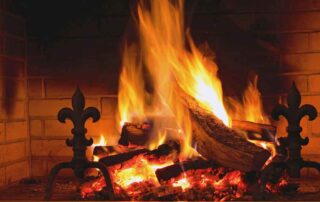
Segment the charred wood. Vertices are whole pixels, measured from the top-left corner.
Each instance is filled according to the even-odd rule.
[[[214,166],[213,162],[201,159],[195,159],[197,160],[193,160],[182,162],[178,162],[172,165],[168,166],[164,168],[158,169],[156,171],[156,175],[159,181],[166,181],[170,179],[178,176],[184,172],[189,170],[204,169],[209,168]]]
[[[189,96],[183,95],[185,108],[186,106],[189,110],[193,134],[193,140],[197,145],[197,151],[206,158],[216,161],[220,164],[225,167],[247,172],[260,170],[270,156],[270,152],[248,141],[238,132],[226,126],[216,117],[212,113],[201,108],[195,100]]]
[[[103,163],[106,166],[111,166],[123,163],[141,154],[145,155],[147,159],[152,160],[157,160],[161,158],[162,157],[170,156],[172,154],[178,154],[180,150],[180,147],[178,143],[174,142],[169,142],[159,146],[158,148],[150,151],[151,150],[145,149],[140,149],[128,152],[110,156],[106,156],[106,157],[100,159],[99,162]],[[178,155],[174,155],[173,159]]]
[[[141,154],[146,153],[149,151],[146,149],[139,149],[137,150],[125,153],[123,153],[115,155],[105,157],[99,160],[99,162],[103,163],[106,167],[111,166],[119,164],[129,160],[136,156],[140,155]]]
[[[242,131],[246,132],[247,138],[253,140],[260,140],[264,141],[273,142],[275,137],[276,129],[276,127],[271,125],[266,124],[256,123],[248,121],[246,121],[232,120],[232,126],[234,129],[238,129]]]
[[[139,124],[129,123],[125,123],[122,128],[122,129],[119,141],[118,142],[120,145],[127,146],[130,144],[138,145],[143,146],[148,141],[149,131],[150,131],[152,127],[151,124],[147,123]]]

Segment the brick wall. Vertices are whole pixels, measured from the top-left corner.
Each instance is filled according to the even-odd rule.
[[[21,18],[7,12],[6,10],[4,1],[0,1],[0,6],[0,105],[1,103],[0,112],[0,186],[13,182],[25,177],[29,176],[30,164],[30,147],[29,140],[28,111],[27,107],[28,99],[26,93],[26,64],[25,49],[26,45],[25,30],[25,21]]]
[[[31,176],[45,176],[56,163],[66,160],[70,161],[73,150],[65,145],[65,138],[71,138],[72,123],[68,120],[66,125],[57,121],[57,114],[60,109],[64,107],[71,107],[71,98],[78,84],[86,97],[86,107],[92,106],[98,108],[101,113],[101,118],[96,124],[88,119],[86,126],[88,130],[87,137],[92,137],[97,143],[101,134],[104,135],[109,143],[116,143],[118,134],[115,121],[115,114],[117,98],[117,89],[119,66],[119,56],[117,51],[120,41],[120,33],[114,37],[106,36],[101,36],[101,30],[95,22],[80,24],[75,28],[71,28],[60,36],[55,38],[48,46],[41,43],[35,38],[29,40],[28,53],[28,91],[29,103],[28,107],[30,122],[31,156],[32,156],[31,171]],[[112,21],[108,18],[101,22],[108,26],[115,27],[117,22]],[[123,22],[118,24],[125,26]]]
[[[271,110],[279,100],[284,100],[292,81],[295,81],[303,97],[302,102],[312,104],[320,111],[320,89],[318,84],[320,80],[320,0],[314,0],[222,0],[203,0],[192,6],[193,17],[188,21],[191,26],[191,32],[197,43],[207,41],[217,55],[216,59],[220,69],[219,73],[223,82],[224,92],[228,95],[239,95],[244,90],[248,77],[252,71],[257,73],[260,78],[259,86],[263,95],[266,111],[269,115]],[[65,146],[64,140],[70,136],[71,123],[61,124],[55,119],[59,109],[66,106],[70,106],[70,98],[77,84],[79,84],[86,96],[88,105],[97,107],[102,113],[102,120],[95,124],[88,123],[88,136],[95,137],[102,133],[106,136],[108,141],[115,141],[117,133],[114,122],[114,114],[116,107],[116,97],[119,60],[118,47],[127,22],[127,16],[118,13],[114,16],[103,16],[98,22],[83,23],[67,30],[48,45],[39,44],[37,39],[30,39],[28,49],[28,111],[30,123],[29,129],[31,144],[31,172],[32,176],[46,175],[51,167],[58,162],[70,158],[71,149]],[[302,121],[303,135],[310,137],[310,143],[302,149],[306,159],[320,159],[320,152],[318,143],[320,138],[319,118],[311,123],[305,119]],[[279,137],[285,135],[285,122],[283,118],[279,123],[278,132]]]

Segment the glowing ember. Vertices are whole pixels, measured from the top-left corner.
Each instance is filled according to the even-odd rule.
[[[264,114],[263,105],[260,92],[257,86],[258,80],[258,76],[255,75],[252,81],[249,82],[247,87],[244,93],[242,98],[242,102],[239,101],[231,98],[227,98],[229,99],[229,104],[232,106],[228,108],[228,112],[232,117],[235,120],[244,120],[252,122],[265,124],[269,124],[270,122],[266,115]]]
[[[127,168],[119,169],[115,168],[113,172],[113,176],[114,182],[120,186],[125,189],[127,188],[134,183],[142,182],[144,181],[148,181],[155,185],[155,186],[159,185],[157,178],[155,174],[155,171],[160,168],[166,167],[173,164],[173,162],[169,161],[164,161],[163,163],[159,162],[149,162],[143,155],[139,155],[139,156],[129,162],[126,163],[132,166]]]
[[[191,187],[191,186],[189,182],[186,178],[183,178],[173,183],[172,186],[176,187],[180,187],[184,190]]]

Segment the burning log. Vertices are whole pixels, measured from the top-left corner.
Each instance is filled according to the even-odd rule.
[[[111,166],[115,165],[120,164],[134,158],[135,157],[141,154],[145,155],[147,159],[152,160],[158,160],[162,157],[166,157],[171,155],[172,154],[177,153],[177,155],[180,151],[180,147],[178,143],[172,141],[161,145],[156,149],[151,151],[147,149],[140,149],[128,152],[110,156],[106,156],[106,157],[100,159],[99,162],[101,162],[106,166]]]
[[[208,159],[211,159],[216,161],[223,166],[246,172],[260,170],[270,156],[270,152],[248,141],[244,138],[236,131],[224,125],[219,119],[209,112],[200,107],[194,99],[188,96],[184,95],[184,105],[189,109],[193,133],[193,139],[197,144],[197,150],[200,154]]]
[[[172,165],[168,166],[164,168],[158,169],[156,171],[156,175],[159,181],[159,182],[164,181],[166,181],[170,179],[178,176],[184,172],[189,170],[204,169],[208,168],[213,167],[213,163],[209,161],[201,159],[197,159],[195,160],[191,160],[183,162],[178,162]]]
[[[139,155],[140,154],[146,153],[150,150],[144,149],[139,149],[137,150],[125,153],[123,153],[115,155],[105,157],[99,160],[99,162],[103,163],[106,167],[111,166],[118,164],[120,164],[133,158],[134,157]]]
[[[99,159],[103,158],[107,156],[117,155],[118,154],[127,153],[132,151],[136,151],[138,149],[136,148],[132,148],[120,145],[115,145],[117,146],[97,146],[94,148],[93,155],[98,157]]]
[[[246,121],[232,120],[232,126],[234,129],[238,129],[246,132],[247,135],[249,139],[254,140],[261,140],[271,142],[275,141],[274,140],[276,131],[276,127],[271,125],[266,124],[256,123],[248,121]]]
[[[128,146],[130,142],[131,144],[143,146],[148,140],[149,135],[148,135],[151,128],[152,127],[151,124],[147,123],[139,124],[129,123],[125,123],[122,128],[121,136],[118,143],[121,145],[126,146]]]

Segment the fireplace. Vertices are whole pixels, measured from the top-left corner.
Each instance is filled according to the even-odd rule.
[[[278,104],[286,104],[294,83],[301,96],[301,105],[310,104],[320,110],[318,82],[320,73],[318,61],[319,47],[318,1],[250,1],[223,0],[201,1],[186,0],[182,6],[183,15],[167,12],[169,18],[179,17],[190,30],[178,32],[179,20],[164,35],[160,17],[160,29],[156,35],[150,27],[147,13],[138,13],[138,1],[71,1],[67,3],[33,0],[25,2],[19,0],[1,1],[0,51],[1,62],[2,116],[0,126],[0,171],[1,199],[28,200],[43,199],[48,176],[52,168],[59,163],[72,161],[73,150],[64,144],[67,138],[72,139],[72,122],[68,120],[63,124],[58,121],[57,114],[64,107],[72,108],[72,97],[78,85],[85,98],[86,107],[94,107],[101,113],[98,122],[88,120],[85,124],[87,139],[93,138],[93,146],[88,145],[86,157],[90,160],[107,158],[110,150],[117,155],[133,152],[149,153],[147,162],[163,149],[171,155],[153,174],[158,179],[173,180],[157,191],[160,197],[133,198],[143,200],[233,200],[244,191],[242,185],[259,179],[252,171],[261,170],[270,155],[261,155],[257,161],[235,156],[248,150],[241,148],[227,159],[222,157],[228,150],[210,155],[214,149],[200,135],[195,143],[185,144],[193,138],[168,138],[147,130],[164,127],[172,129],[169,133],[186,134],[187,121],[174,118],[160,105],[152,106],[160,111],[142,109],[141,105],[165,101],[169,108],[178,110],[176,99],[168,100],[173,94],[166,94],[174,88],[168,84],[174,83],[182,89],[182,101],[193,106],[193,102],[206,110],[214,103],[213,112],[223,126],[231,127],[216,108],[219,104],[225,105],[230,120],[240,128],[248,106],[253,106],[253,115],[261,114],[262,118],[249,121],[271,133],[267,138],[280,138],[288,136],[286,119],[282,117],[277,121],[273,111]],[[133,199],[125,193],[119,198],[111,198],[104,188],[102,192],[92,189],[92,182],[100,183],[99,191],[105,181],[101,178],[89,178],[100,174],[94,169],[89,169],[80,180],[74,176],[72,169],[64,169],[59,172],[52,199],[70,200],[89,199],[119,199],[126,200]],[[302,168],[300,178],[296,179],[281,173],[272,189],[277,200],[286,199],[317,200],[320,192],[318,171],[313,168]],[[217,79],[220,95],[218,104],[214,102],[215,96],[202,99],[208,93],[201,94],[207,83],[197,89],[188,89],[193,81],[190,77],[197,74],[194,66],[186,67],[201,57],[208,58],[206,65],[218,72],[206,72],[202,74]],[[309,143],[301,148],[303,160],[320,161],[319,142],[320,132],[318,128],[319,117],[309,121],[307,116],[301,120],[301,137],[309,137]],[[185,178],[178,179],[180,173],[196,176],[193,182],[204,180],[198,176],[206,176],[206,183],[218,176],[229,183],[228,192],[217,192],[214,198],[212,193],[217,187],[206,186],[206,190],[194,188],[193,193],[184,191],[191,183]],[[193,112],[193,122],[197,122],[196,128],[203,134],[205,120],[197,108]],[[125,76],[123,70],[124,63],[131,67],[139,62],[140,53],[145,63]],[[174,67],[157,71],[152,66],[166,65],[166,60],[172,62]],[[129,141],[140,148],[119,148],[119,144],[128,146]],[[145,158],[135,153],[139,162],[145,162]],[[26,189],[22,194],[13,195],[15,190]],[[145,30],[136,24],[144,19]],[[189,45],[181,52],[180,45],[185,42]],[[180,164],[171,156],[177,153],[180,159]],[[168,54],[153,56],[151,51]],[[245,200],[272,198],[256,198],[239,198]],[[169,45],[173,43],[175,50],[171,52]],[[118,168],[118,175],[127,175]],[[153,91],[162,92],[155,96],[151,95]],[[175,38],[182,33],[185,39]],[[128,82],[134,91],[128,91]],[[311,113],[310,117],[318,115],[316,111]],[[236,144],[232,136],[227,139]],[[131,162],[124,166],[137,166]],[[259,187],[249,187],[255,192]],[[147,11],[152,6],[146,3]],[[175,80],[165,77],[170,74]],[[182,113],[186,117],[181,111],[175,111],[175,115]],[[162,44],[168,52],[162,51]],[[136,96],[140,101],[131,100]],[[166,42],[166,34],[171,35]],[[234,133],[227,131],[226,136]],[[155,75],[162,75],[155,80]],[[260,168],[251,169],[253,165]],[[180,198],[172,197],[179,194]],[[200,77],[203,82],[206,77]],[[138,133],[138,137],[131,134]],[[200,156],[194,155],[196,151]]]

